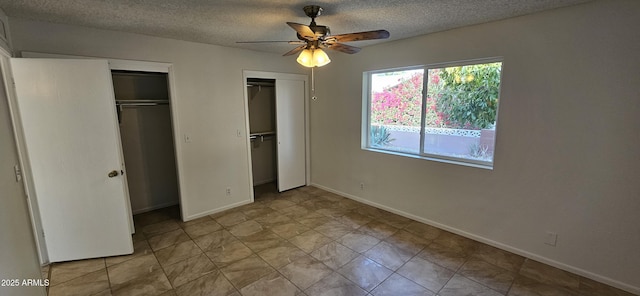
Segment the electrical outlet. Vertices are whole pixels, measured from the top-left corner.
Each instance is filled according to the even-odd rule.
[[[551,232],[547,232],[545,238],[545,244],[552,246],[556,246],[557,240],[557,233]]]
[[[364,183],[360,183],[360,190],[362,190],[362,192],[365,188],[365,187]]]
[[[228,187],[226,189],[226,194],[227,196],[231,196],[231,189],[232,188]]]

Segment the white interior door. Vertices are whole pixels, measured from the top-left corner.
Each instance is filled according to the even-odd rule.
[[[303,80],[296,80],[276,79],[276,134],[278,143],[277,147],[278,179],[278,190],[282,191],[306,185],[306,171],[305,106],[305,86]]]
[[[17,105],[23,129],[27,155],[30,166],[50,262],[56,262],[133,253],[124,181],[122,174],[121,152],[111,75],[107,62],[102,60],[11,59],[11,66],[15,83]]]

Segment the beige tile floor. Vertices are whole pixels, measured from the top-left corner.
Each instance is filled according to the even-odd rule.
[[[50,278],[49,295],[307,295],[441,295],[572,295],[633,295],[622,291],[508,252],[312,187],[304,187],[278,194],[272,184],[256,188],[255,203],[184,223],[180,221],[177,206],[134,216],[137,233],[133,236],[135,251],[133,255],[59,263],[43,268],[43,275]]]

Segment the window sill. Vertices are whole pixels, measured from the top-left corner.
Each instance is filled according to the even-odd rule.
[[[395,151],[376,148],[368,147],[362,147],[361,146],[362,150],[373,152],[388,154],[392,155],[425,160],[458,165],[489,170],[493,170],[493,165],[471,162],[462,161],[453,159],[446,158],[442,156],[440,157],[436,157],[413,154],[406,153]]]

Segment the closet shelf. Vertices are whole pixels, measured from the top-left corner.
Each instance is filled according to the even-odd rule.
[[[250,133],[250,137],[249,137],[252,141],[258,138],[259,137],[262,142],[263,142],[265,138],[269,138],[275,136],[276,133],[273,131],[267,131],[269,132],[264,132]]]
[[[250,133],[250,136],[263,136],[274,135],[276,134],[275,131],[269,131],[265,132],[260,132]]]

